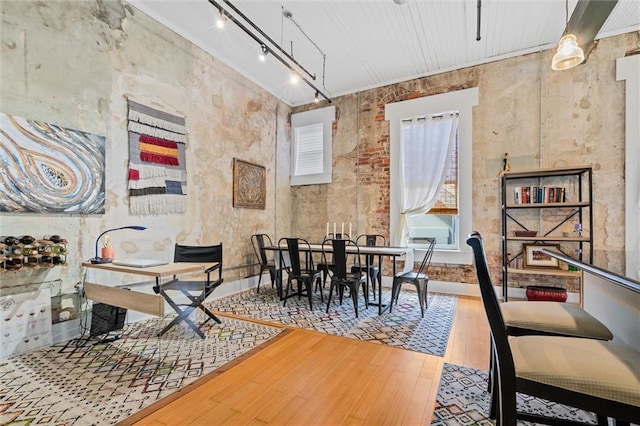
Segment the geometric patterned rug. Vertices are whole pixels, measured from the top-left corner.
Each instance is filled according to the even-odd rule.
[[[173,318],[168,316],[163,319],[151,319],[134,323],[125,327],[122,338],[108,343],[62,344],[37,350],[0,361],[0,424],[110,425],[121,421],[212,372],[278,335],[284,329],[223,317],[221,325],[211,321],[201,328],[207,339],[201,339],[189,328],[181,324],[177,325],[159,339],[154,335]]]
[[[490,400],[487,390],[488,372],[445,363],[443,369],[434,412],[431,425],[438,425],[454,426],[475,424],[480,425],[494,425],[496,421],[488,419]],[[518,411],[593,424],[597,424],[595,415],[575,408],[518,393],[517,398]],[[536,423],[518,421],[518,425],[535,425]]]
[[[326,295],[322,304],[318,294],[313,295],[313,311],[309,307],[309,303],[306,297],[288,299],[286,307],[278,298],[275,290],[264,286],[259,293],[252,289],[211,301],[211,309],[221,312],[264,321],[377,343],[404,348],[414,351],[441,356],[445,353],[451,327],[455,313],[457,300],[456,296],[428,293],[428,307],[425,313],[425,318],[421,318],[419,303],[416,292],[410,291],[402,291],[392,314],[387,311],[378,316],[378,306],[372,306],[364,310],[364,304],[360,297],[359,318],[355,317],[354,307],[351,299],[345,296],[343,304],[339,304],[338,297],[334,296],[328,313],[326,313]],[[390,301],[390,291],[383,291],[383,301]]]

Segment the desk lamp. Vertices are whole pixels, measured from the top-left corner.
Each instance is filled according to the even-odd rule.
[[[99,241],[103,235],[109,232],[117,230],[126,229],[130,229],[142,231],[148,229],[143,226],[124,226],[121,227],[109,229],[101,233],[96,240],[95,245],[95,258],[90,259],[91,263],[97,264],[104,263],[111,263],[113,259],[104,259],[98,256],[98,247]]]

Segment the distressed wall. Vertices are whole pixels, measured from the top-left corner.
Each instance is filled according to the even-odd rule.
[[[81,280],[81,263],[93,256],[95,238],[102,230],[133,224],[148,226],[148,231],[117,231],[110,236],[117,256],[173,259],[173,244],[214,244],[221,241],[224,246],[224,275],[227,282],[257,273],[249,235],[258,232],[288,234],[290,221],[288,120],[290,108],[222,63],[124,2],[108,0],[51,2],[29,1],[0,1],[2,16],[0,58],[2,112],[106,136],[106,214],[89,216],[22,214],[0,213],[0,235],[31,235],[41,239],[44,235],[59,234],[68,240],[69,264],[65,267],[0,274],[0,294],[23,292],[32,288],[51,287],[56,295],[73,294],[75,284]],[[128,141],[126,127],[126,97],[174,114],[186,116],[187,133],[188,206],[186,214],[134,217],[128,212],[127,181]],[[266,166],[267,201],[265,210],[232,208],[232,165],[234,157]],[[75,309],[73,297],[63,296],[57,311],[69,312]]]
[[[510,153],[512,170],[519,170],[570,165],[591,165],[594,169],[594,246],[596,250],[624,248],[624,83],[615,80],[615,60],[640,44],[640,32],[635,32],[600,40],[586,63],[568,71],[554,72],[549,68],[554,51],[544,51],[364,91],[334,99],[338,117],[334,125],[333,166],[334,178],[331,184],[314,187],[296,187],[293,192],[295,213],[293,226],[295,230],[316,229],[320,233],[324,222],[355,222],[357,234],[371,231],[389,235],[389,125],[384,119],[385,104],[477,86],[480,91],[480,103],[474,109],[473,126],[473,228],[483,234],[495,282],[501,282],[501,253],[500,184],[497,175],[504,152]],[[435,265],[430,274],[433,279],[456,282],[476,282],[472,266]],[[520,286],[541,278],[536,276],[523,276]],[[312,109],[313,104],[294,108],[294,112]],[[314,216],[302,214],[309,211],[317,212]],[[578,283],[570,282],[569,287],[574,288]]]

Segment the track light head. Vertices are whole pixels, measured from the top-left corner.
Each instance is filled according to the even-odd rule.
[[[261,52],[259,55],[259,59],[261,62],[265,62],[268,54],[269,52],[269,50],[265,44],[261,44]]]
[[[314,99],[314,103],[318,103],[320,102],[320,98],[319,91],[316,90]]]
[[[221,7],[219,10],[219,14],[216,21],[216,27],[220,29],[223,29],[225,25],[225,22],[227,19]]]
[[[290,79],[290,83],[293,85],[297,85],[299,83],[300,79],[300,77],[297,72],[293,72],[291,75]]]

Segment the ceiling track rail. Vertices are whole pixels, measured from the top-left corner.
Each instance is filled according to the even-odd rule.
[[[208,2],[218,9],[225,17],[230,20],[263,48],[292,72],[298,74],[301,80],[316,92],[316,96],[321,96],[330,103],[332,103],[332,99],[316,86],[311,80],[300,73],[300,69],[312,79],[315,80],[315,74],[312,74],[308,71],[291,56],[287,53],[272,39],[261,29],[232,4],[229,0],[223,0],[224,4],[226,5],[243,20],[247,22],[258,34],[256,34],[235,16],[227,11],[217,0],[208,0]],[[279,46],[276,50],[268,46],[266,42],[274,46]]]

